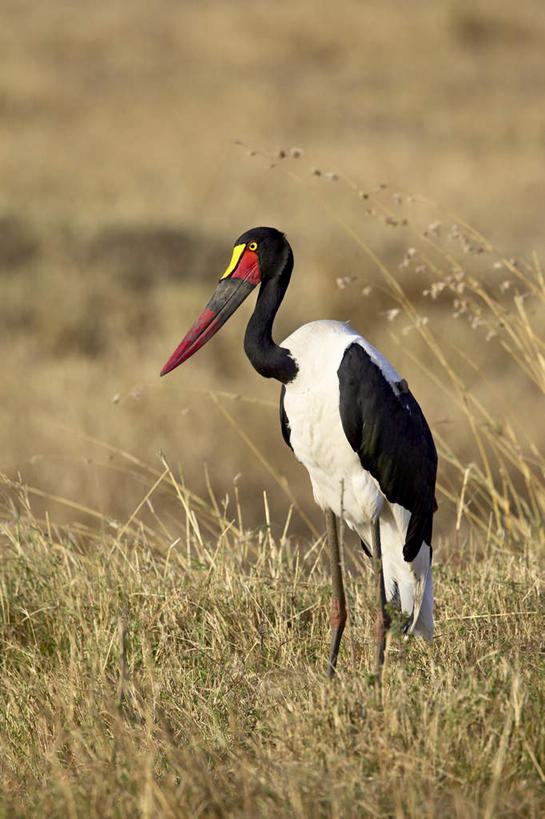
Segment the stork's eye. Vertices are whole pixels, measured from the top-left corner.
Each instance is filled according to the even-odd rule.
[[[248,248],[252,251],[253,251],[257,250],[258,244],[257,246],[257,242],[253,241],[249,243]]]

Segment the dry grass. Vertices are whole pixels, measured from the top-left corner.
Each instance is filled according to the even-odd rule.
[[[542,572],[531,545],[519,556],[485,543],[485,557],[471,557],[484,543],[466,544],[464,554],[444,552],[435,570],[439,634],[431,647],[411,640],[402,666],[393,639],[388,656],[382,705],[367,672],[372,663],[371,626],[373,590],[368,570],[349,575],[351,622],[341,653],[339,676],[332,685],[325,678],[329,585],[321,543],[273,539],[268,528],[236,534],[219,519],[208,536],[202,533],[212,519],[200,504],[188,504],[181,488],[179,517],[188,516],[188,536],[171,543],[169,532],[149,532],[135,516],[125,531],[98,534],[90,541],[72,529],[60,530],[37,521],[23,495],[16,513],[5,506],[2,528],[1,790],[3,815],[171,816],[419,816],[540,816],[544,810],[545,748],[542,726],[544,673]]]
[[[4,493],[0,515],[1,815],[537,816],[545,812],[543,604],[545,482],[543,397],[545,391],[542,145],[543,20],[540,2],[412,3],[410,17],[401,3],[343,3],[316,11],[315,4],[169,3],[118,5],[99,2],[83,13],[62,0],[44,7],[10,5],[1,34],[0,116],[4,123],[0,212],[0,339],[3,355],[0,439]],[[297,267],[275,331],[279,340],[300,323],[320,317],[349,319],[397,365],[424,407],[440,449],[435,579],[438,637],[430,648],[412,641],[403,667],[391,642],[382,704],[369,681],[372,596],[364,566],[346,541],[352,621],[334,686],[324,681],[329,583],[322,564],[321,519],[310,497],[307,475],[280,443],[275,387],[255,376],[240,344],[247,305],[210,345],[169,379],[158,380],[159,369],[206,299],[238,232],[259,222],[287,230]],[[274,144],[304,147],[301,152],[262,150]]]

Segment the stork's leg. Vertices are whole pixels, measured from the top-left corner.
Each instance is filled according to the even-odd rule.
[[[377,615],[374,628],[375,636],[375,672],[379,681],[381,678],[385,652],[386,634],[389,628],[391,620],[386,610],[386,599],[382,561],[380,530],[380,521],[378,516],[372,525],[372,537],[373,559],[376,589],[376,593]]]
[[[330,509],[325,512],[327,540],[330,558],[332,582],[331,623],[331,644],[328,665],[328,677],[333,677],[335,673],[337,658],[343,632],[347,618],[346,601],[343,581],[341,559],[338,540],[336,519],[334,514]]]

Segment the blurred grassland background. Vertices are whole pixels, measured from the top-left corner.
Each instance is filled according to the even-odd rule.
[[[0,565],[0,816],[321,816],[543,817],[545,779],[543,597],[544,514],[545,259],[545,19],[542,0],[454,2],[165,2],[5,2],[0,17]],[[325,683],[330,579],[307,475],[280,439],[277,384],[260,379],[244,356],[241,342],[252,299],[201,352],[164,380],[158,372],[210,295],[240,232],[260,223],[287,231],[297,265],[275,329],[278,341],[305,321],[324,317],[348,320],[391,359],[416,394],[429,420],[440,452],[434,567],[437,633],[432,645],[412,640],[401,664],[396,639],[389,646],[381,696],[370,677],[374,591],[360,551],[345,573],[351,613],[334,685]]]
[[[219,400],[257,445],[270,467],[288,480],[292,495],[317,527],[322,526],[303,472],[280,442],[276,407],[278,387],[254,374],[241,349],[247,305],[209,346],[183,368],[160,382],[157,372],[205,302],[228,260],[233,239],[250,225],[272,224],[286,231],[295,251],[296,274],[277,323],[278,340],[305,321],[325,316],[348,320],[384,352],[409,381],[431,422],[464,465],[474,458],[474,446],[463,414],[429,377],[437,363],[424,340],[410,328],[379,268],[385,265],[434,332],[461,350],[457,362],[465,388],[487,403],[495,418],[514,407],[528,443],[543,444],[541,391],[488,332],[457,309],[455,293],[429,292],[434,280],[447,276],[452,256],[501,297],[512,299],[512,277],[499,257],[533,269],[545,249],[542,219],[545,203],[544,17],[541,2],[436,2],[246,3],[98,2],[86,7],[58,0],[46,5],[4,2],[1,31],[0,120],[1,135],[0,240],[2,379],[0,414],[1,467],[10,477],[113,518],[126,519],[149,484],[123,469],[119,456],[81,436],[96,438],[158,467],[160,451],[193,491],[206,495],[205,461],[216,496],[232,500],[235,476],[249,526],[262,521],[262,488],[269,487],[272,522],[283,524],[289,500],[204,390],[226,391],[264,403]],[[482,252],[483,244],[456,233],[454,213],[480,230],[499,252]],[[37,511],[60,521],[73,518],[74,510],[34,496]],[[442,475],[452,497],[458,496],[463,472]],[[453,515],[437,515],[437,532],[449,532]],[[435,248],[422,247],[422,232],[430,228]],[[295,514],[292,531],[306,530]]]

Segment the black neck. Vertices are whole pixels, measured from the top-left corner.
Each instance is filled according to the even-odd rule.
[[[257,300],[256,306],[247,326],[244,342],[245,352],[253,366],[261,375],[267,378],[274,378],[283,383],[287,383],[295,378],[298,368],[288,350],[277,345],[272,338],[272,327],[278,309],[284,296],[290,278],[291,266],[280,277],[269,279],[261,285]]]

